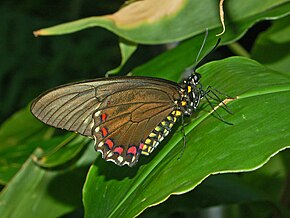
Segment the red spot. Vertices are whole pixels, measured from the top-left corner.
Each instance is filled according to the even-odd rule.
[[[101,128],[102,134],[102,136],[105,137],[108,135],[108,130],[104,127]]]
[[[108,115],[104,113],[99,117],[101,117],[101,121],[104,122],[106,120],[107,116]]]
[[[144,143],[140,143],[139,148],[141,150],[143,150]]]
[[[136,155],[137,151],[137,148],[134,146],[130,146],[132,147],[128,148],[127,153],[130,154]]]
[[[112,149],[112,148],[114,144],[112,140],[111,139],[107,139],[105,142],[105,144],[110,148],[108,149]]]
[[[121,147],[116,147],[113,152],[118,153],[120,156],[121,154],[122,153],[124,149]]]

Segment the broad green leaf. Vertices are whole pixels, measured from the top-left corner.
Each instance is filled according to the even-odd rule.
[[[249,211],[244,208],[254,204],[259,204],[265,208],[262,214],[257,211],[252,211],[254,212],[251,217],[256,217],[258,213],[262,217],[270,217],[274,213],[281,212],[277,206],[280,202],[281,196],[285,190],[285,180],[287,176],[287,165],[283,164],[282,157],[288,157],[289,160],[290,149],[288,149],[271,158],[269,162],[259,169],[252,172],[233,174],[220,174],[211,176],[204,181],[192,191],[182,195],[173,195],[167,200],[161,204],[144,211],[143,217],[162,216],[175,213],[180,211],[185,216],[189,216],[197,212],[203,213],[205,208],[216,207],[220,207],[223,213],[227,215],[226,217],[232,217],[229,212],[234,209],[240,211],[237,213],[242,214],[247,210],[247,217],[250,217]],[[288,216],[284,217],[289,217],[290,215],[288,211]]]
[[[273,21],[273,25],[266,31],[264,33],[260,34],[258,38],[255,42],[254,46],[252,50],[252,58],[260,62],[266,66],[275,70],[283,72],[290,72],[290,41],[289,37],[290,33],[290,16],[284,18],[276,21]]]
[[[0,183],[4,184],[8,182],[20,168],[25,161],[35,149],[38,145],[37,141],[47,138],[51,137],[51,131],[46,128],[43,124],[35,119],[31,114],[28,108],[25,108],[14,115],[4,123],[2,125],[0,128],[0,139],[1,143],[0,148]]]
[[[71,22],[35,31],[34,35],[55,35],[66,34],[97,26],[105,28],[123,38],[136,43],[151,44],[158,44],[167,42],[178,41],[189,38],[201,33],[207,28],[214,30],[215,34],[221,32],[221,26],[219,18],[219,10],[217,1],[207,0],[202,1],[196,0],[161,0],[159,1],[149,0],[143,1],[133,1],[123,7],[118,11],[113,14],[109,15],[100,16],[85,18]],[[242,23],[245,21],[265,12],[284,8],[289,14],[289,0],[268,0],[267,2],[258,0],[245,2],[241,0],[229,1],[225,3],[225,9],[227,29],[234,23]]]
[[[0,213],[2,218],[15,217],[29,217],[33,218],[46,217],[59,217],[62,215],[82,207],[81,197],[81,191],[88,167],[95,157],[95,154],[92,148],[87,150],[85,154],[74,166],[69,169],[63,170],[45,170],[38,166],[29,157],[21,169],[7,185],[1,193],[0,198]]]
[[[286,106],[290,96],[290,79],[288,75],[279,73],[264,67],[258,63],[245,58],[234,57],[219,61],[208,63],[197,71],[203,75],[203,86],[211,85],[236,99],[227,104],[234,113],[233,115],[228,114],[221,109],[217,109],[225,120],[235,125],[228,125],[213,117],[207,112],[211,110],[208,106],[203,111],[198,111],[185,128],[187,135],[187,145],[182,158],[178,159],[182,150],[182,133],[177,130],[173,136],[169,139],[167,144],[162,143],[154,154],[149,157],[142,156],[139,165],[132,169],[124,167],[120,168],[100,159],[92,166],[89,172],[83,192],[86,217],[121,217],[133,217],[140,213],[149,206],[155,205],[165,200],[172,194],[182,194],[193,189],[207,177],[212,174],[231,172],[242,172],[249,171],[259,168],[268,161],[270,157],[289,146],[290,136],[289,128],[290,120],[283,118],[289,116],[290,109]]]
[[[92,141],[90,138],[81,136],[76,134],[70,134],[70,133],[65,136],[58,137],[54,137],[51,139],[44,141],[40,141],[39,144],[43,147],[51,147],[51,149],[41,153],[39,152],[38,156],[34,157],[35,162],[40,166],[45,168],[49,168],[60,167],[79,158],[79,156],[83,154],[83,150],[87,148],[87,145],[91,143]]]

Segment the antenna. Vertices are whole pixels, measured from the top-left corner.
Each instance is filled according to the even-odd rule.
[[[203,41],[203,42],[199,51],[196,58],[194,68],[193,68],[195,72],[196,67],[198,64],[198,59],[203,49],[206,42],[206,40],[208,36],[208,28],[206,28],[205,35]]]
[[[198,67],[201,62],[207,57],[217,48],[221,41],[221,38],[218,38],[218,40],[214,47],[199,61],[198,60],[199,57],[206,42],[206,40],[208,36],[208,28],[206,28],[205,36],[203,42],[199,51],[196,58],[195,64],[193,68],[193,72],[195,72],[195,71]]]

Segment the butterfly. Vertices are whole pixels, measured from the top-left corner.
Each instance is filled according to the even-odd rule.
[[[41,121],[51,126],[75,132],[94,139],[95,143],[95,150],[101,152],[104,160],[111,161],[120,166],[127,165],[131,167],[137,163],[140,155],[149,155],[169,133],[174,125],[181,116],[189,116],[195,111],[199,104],[201,99],[208,93],[203,90],[200,80],[201,75],[194,72],[189,77],[178,84],[167,80],[149,77],[122,77],[104,78],[88,81],[73,83],[57,87],[44,93],[35,99],[31,106],[31,111],[34,116]]]

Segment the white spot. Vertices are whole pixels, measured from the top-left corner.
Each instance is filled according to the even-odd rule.
[[[100,129],[99,125],[98,127],[96,127],[94,131],[97,133],[97,131],[98,133]]]
[[[127,161],[125,161],[124,164],[127,164],[129,166],[130,163]]]
[[[91,119],[90,128],[91,130],[94,126],[94,119]]]
[[[94,141],[94,147],[96,145],[97,141],[97,139],[95,135],[93,135]]]
[[[102,140],[98,145],[98,147],[102,147],[104,143]]]
[[[109,158],[113,156],[113,152],[109,151],[107,154],[107,158]]]
[[[117,158],[119,162],[122,162],[124,158],[121,156],[120,156]]]
[[[116,164],[117,164],[115,160],[113,159],[107,159],[107,161],[110,161]]]
[[[101,111],[97,111],[94,115],[94,117],[98,117],[100,115]]]
[[[137,157],[133,156],[131,161],[134,162],[136,158]]]
[[[159,142],[156,142],[156,145],[154,147],[156,148],[159,144]]]
[[[98,151],[102,154],[102,158],[104,158],[104,155],[102,150],[101,149],[97,149],[97,151]]]
[[[88,124],[89,120],[90,122],[91,117],[87,117],[84,121],[84,124]]]

